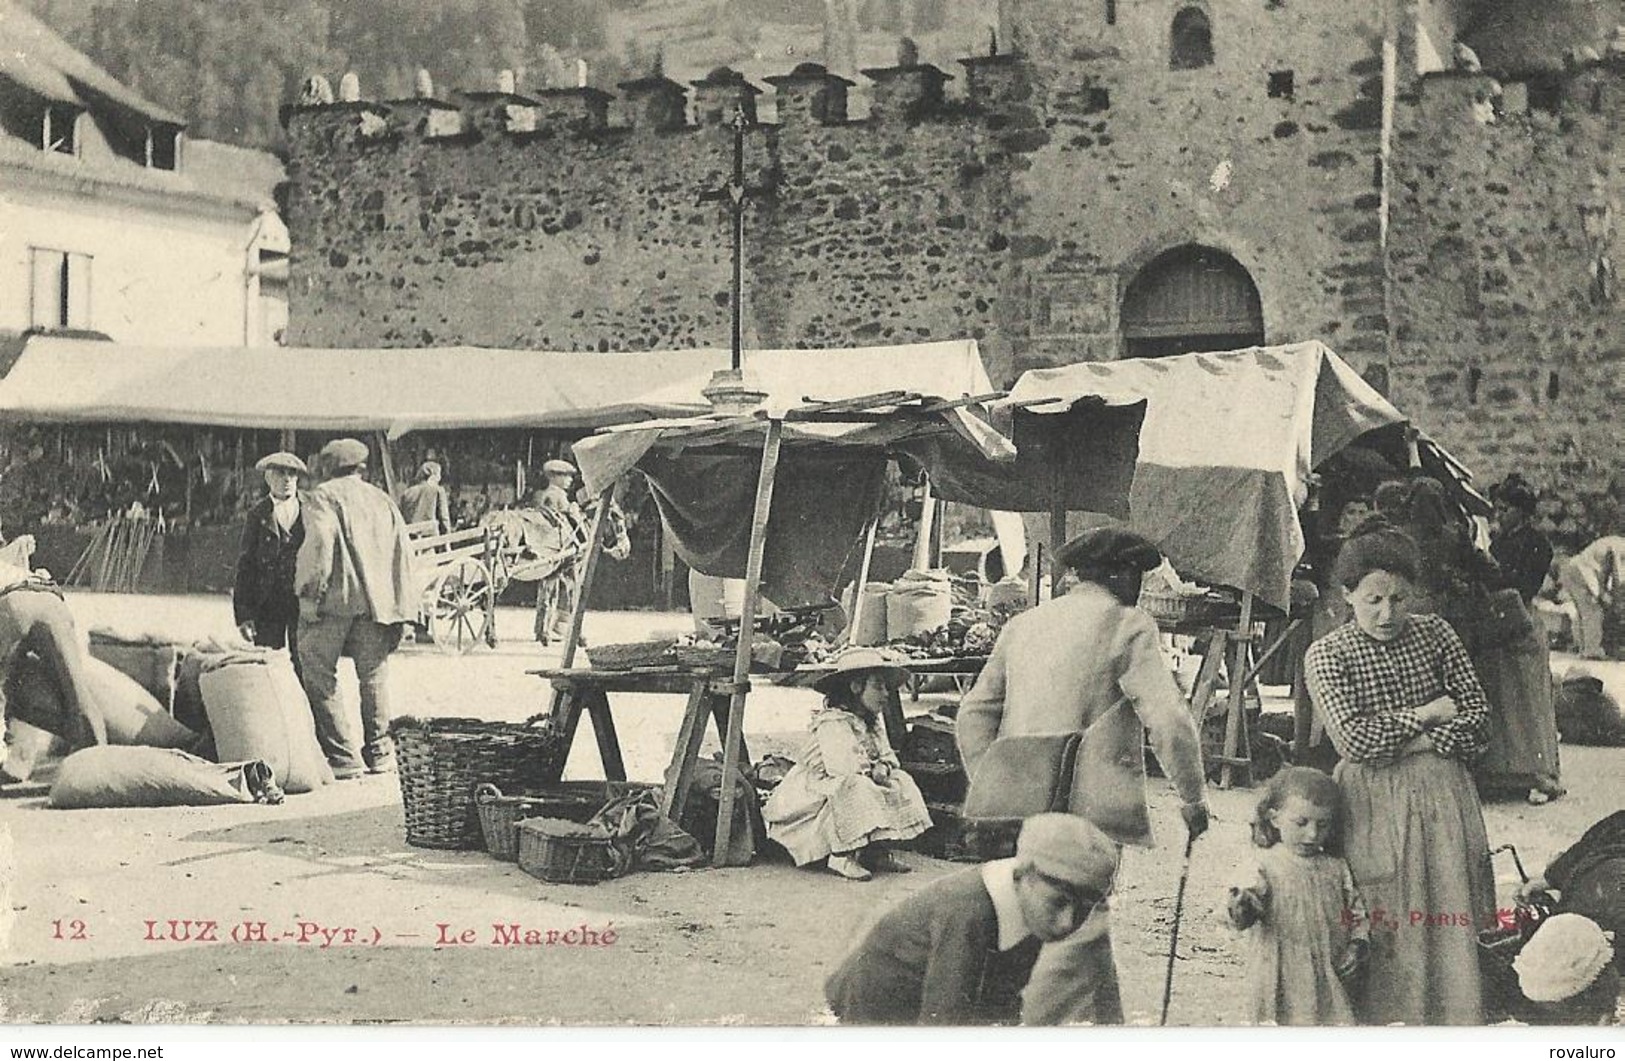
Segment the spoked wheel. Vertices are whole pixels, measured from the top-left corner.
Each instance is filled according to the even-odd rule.
[[[429,603],[428,618],[431,635],[442,652],[461,654],[467,653],[487,638],[486,622],[488,606],[494,601],[494,587],[484,566],[472,558],[464,558],[446,569],[431,587],[432,599]]]

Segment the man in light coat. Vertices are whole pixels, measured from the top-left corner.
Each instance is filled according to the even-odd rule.
[[[295,588],[299,601],[298,647],[302,679],[315,716],[318,738],[337,779],[355,778],[363,772],[384,773],[394,769],[387,684],[387,658],[400,642],[402,625],[416,619],[418,596],[410,569],[410,555],[402,516],[388,495],[363,479],[370,451],[355,439],[338,439],[322,449],[318,463],[327,477],[311,494],[304,508],[305,536],[296,561]],[[337,661],[342,654],[352,658],[359,683],[360,739],[358,748],[356,721],[337,692]]]
[[[1078,753],[1078,771],[1099,771],[1099,776],[1076,777],[1075,787],[1087,789],[1099,824],[1120,843],[1150,844],[1141,730],[1148,731],[1158,760],[1181,796],[1183,818],[1192,840],[1208,827],[1199,732],[1161,652],[1156,623],[1136,606],[1142,574],[1160,564],[1161,554],[1148,539],[1116,527],[1100,527],[1083,532],[1058,551],[1057,562],[1076,571],[1080,581],[1070,591],[1010,620],[1002,631],[985,668],[958,712],[957,738],[967,771],[974,780],[979,760],[998,737],[1084,732],[1084,742],[1105,754]],[[1070,938],[1045,946],[1022,998],[1023,1024],[1122,1023],[1123,1014],[1111,949],[1107,906],[1102,903]]]

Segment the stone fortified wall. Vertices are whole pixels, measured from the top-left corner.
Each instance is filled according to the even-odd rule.
[[[686,87],[657,76],[623,84],[619,98],[589,87],[309,105],[289,108],[292,344],[326,346],[491,345],[624,351],[728,343],[729,225],[724,205],[700,197],[725,183],[732,162],[734,109],[745,113],[745,168],[753,194],[746,230],[746,340],[749,345],[814,347],[976,337],[999,383],[1032,366],[1122,356],[1119,310],[1130,279],[1160,252],[1192,242],[1225,252],[1245,267],[1259,290],[1266,342],[1321,338],[1369,375],[1489,483],[1514,469],[1554,489],[1554,521],[1583,517],[1576,497],[1605,487],[1622,452],[1611,416],[1620,396],[1621,319],[1612,252],[1621,176],[1611,160],[1625,102],[1625,69],[1599,61],[1572,72],[1555,113],[1531,108],[1521,85],[1498,90],[1483,74],[1440,73],[1399,81],[1384,201],[1382,24],[1358,5],[1255,4],[1214,21],[1214,65],[1170,70],[1163,31],[1145,5],[1120,4],[1110,26],[1095,5],[1040,5],[1007,18],[1005,41],[1023,51],[964,59],[952,72],[912,63],[864,72],[872,106],[864,119],[849,118],[849,82],[809,63],[770,81],[778,121],[755,121],[757,89],[725,71]]]

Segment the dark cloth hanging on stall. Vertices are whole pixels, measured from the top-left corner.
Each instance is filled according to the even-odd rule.
[[[930,473],[934,495],[940,499],[1011,512],[1050,512],[1058,496],[1067,510],[1099,513],[1126,520],[1129,516],[1128,501],[1139,450],[1139,434],[1148,407],[1144,401],[1114,406],[1085,400],[1066,413],[1042,415],[1017,410],[1012,427],[1017,456],[1013,462],[991,462],[958,435],[938,435],[905,440],[896,448]]]
[[[880,501],[887,459],[881,452],[865,452],[835,459],[787,450],[781,458],[768,526],[763,579],[763,595],[781,607],[826,603],[832,599],[836,581],[860,543],[862,532]],[[694,570],[717,577],[740,578],[745,574],[760,457],[753,455],[719,455],[690,450],[675,452],[650,451],[637,463],[648,482],[677,555]]]

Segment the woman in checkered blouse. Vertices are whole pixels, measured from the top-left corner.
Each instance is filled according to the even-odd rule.
[[[1469,764],[1485,750],[1489,719],[1487,700],[1461,640],[1446,621],[1434,615],[1413,615],[1419,562],[1416,544],[1404,533],[1383,525],[1352,536],[1339,555],[1333,578],[1345,590],[1355,618],[1311,646],[1304,660],[1309,691],[1342,760],[1336,774],[1346,805],[1346,858],[1370,909],[1371,951],[1357,1014],[1364,1024],[1475,1024],[1483,1020],[1475,931],[1493,922],[1495,895],[1487,838]]]

